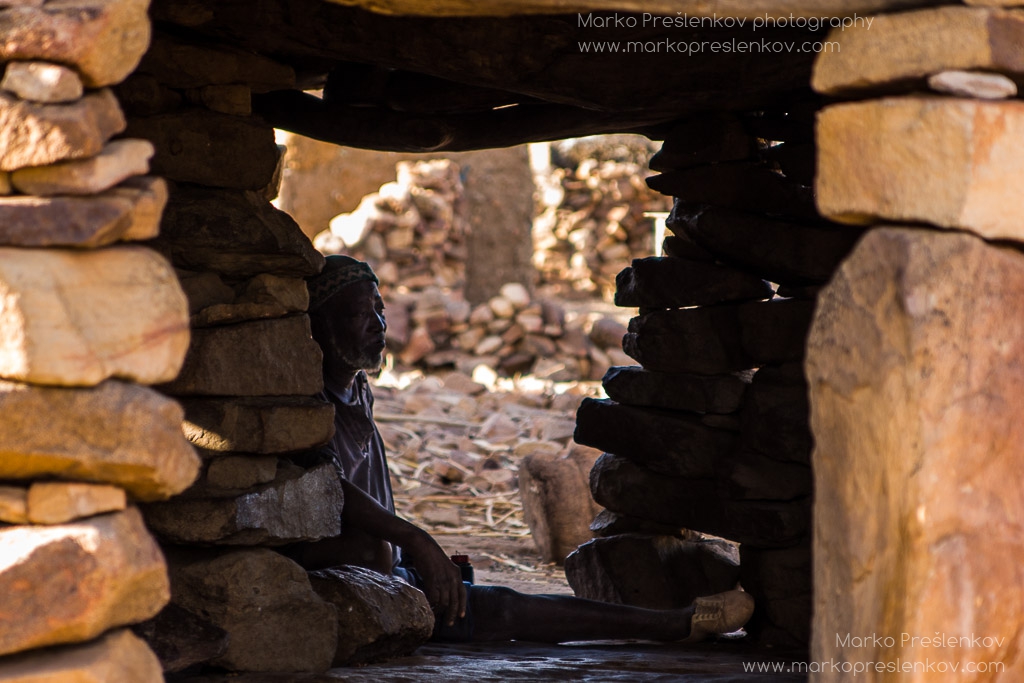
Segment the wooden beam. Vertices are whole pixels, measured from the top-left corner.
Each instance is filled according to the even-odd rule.
[[[253,97],[253,110],[275,127],[319,140],[345,146],[385,151],[414,152],[460,151],[504,147],[535,141],[552,140],[575,136],[614,132],[642,132],[647,127],[665,120],[634,114],[611,114],[552,104],[522,104],[481,113],[440,115],[418,115],[375,107],[357,107],[327,102],[315,96],[297,91],[281,91]]]

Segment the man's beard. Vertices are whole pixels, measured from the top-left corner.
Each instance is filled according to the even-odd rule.
[[[378,373],[381,369],[383,362],[383,350],[375,353],[364,350],[356,352],[348,353],[342,356],[342,361],[350,367],[363,370],[370,374]]]

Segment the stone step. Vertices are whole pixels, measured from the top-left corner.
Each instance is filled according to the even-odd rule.
[[[617,404],[612,401],[586,398],[577,412],[577,422],[574,438],[575,442],[620,455],[655,472],[698,479],[712,478],[724,465],[734,446],[736,435],[727,431],[706,426],[698,415]]]
[[[1024,102],[1017,100],[995,102],[935,96],[908,96],[829,106],[820,114],[818,130],[819,170],[816,185],[818,206],[823,215],[843,223],[863,224],[887,220],[969,230],[988,239],[1024,240],[1024,233],[1018,209],[1018,190],[1024,177],[1018,162],[1024,153]]]
[[[813,301],[791,299],[651,312],[631,319],[623,345],[624,351],[647,369],[659,372],[692,372],[704,374],[722,374],[770,364],[799,360],[803,357],[806,336],[814,306]]]
[[[639,366],[614,366],[608,370],[601,383],[610,398],[620,404],[698,413],[729,414],[739,410],[744,393],[751,380],[751,373],[746,372],[718,375],[706,375],[690,373],[674,373],[654,372]]]
[[[156,614],[169,600],[169,587],[163,556],[144,525],[141,514],[134,508],[73,523],[46,527],[17,526],[0,529],[0,546],[5,549],[0,567],[0,592],[6,607],[0,613],[0,656],[44,646],[87,641],[111,628],[144,620]]]
[[[174,185],[162,220],[160,237],[150,244],[169,257],[176,267],[197,271],[212,271],[234,278],[248,278],[264,273],[287,277],[306,277],[318,273],[323,267],[324,257],[315,249],[296,223],[285,213],[276,209],[257,193],[179,185]]]
[[[861,229],[826,224],[822,222],[812,225],[772,219],[723,207],[698,207],[677,200],[666,223],[668,228],[691,241],[725,264],[777,283],[796,285],[817,284],[828,280],[840,262],[849,252],[862,234]]]
[[[623,307],[660,308],[671,308],[771,298],[774,290],[759,277],[722,265],[671,257],[649,257],[641,259],[634,259],[630,267],[620,272],[616,279],[615,305]]]

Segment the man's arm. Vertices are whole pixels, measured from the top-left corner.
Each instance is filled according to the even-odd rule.
[[[394,544],[406,551],[414,558],[415,566],[424,581],[424,591],[430,604],[447,624],[452,624],[456,618],[464,616],[466,608],[466,592],[459,569],[427,532],[393,514],[356,486],[342,478],[341,482],[344,495],[342,522],[344,527],[352,528]]]

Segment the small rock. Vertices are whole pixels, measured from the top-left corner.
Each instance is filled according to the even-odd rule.
[[[124,510],[126,506],[125,490],[114,486],[79,483],[34,482],[29,489],[27,496],[28,518],[32,524],[59,524],[108,512]]]
[[[500,288],[500,296],[509,302],[517,310],[521,310],[527,307],[530,303],[530,296],[529,292],[525,286],[519,283],[507,283]]]
[[[970,97],[991,100],[996,100],[1014,97],[1017,93],[1016,83],[1002,74],[952,70],[933,74],[928,79],[928,86],[933,90],[963,97]]]
[[[338,643],[332,666],[348,666],[411,654],[417,648],[429,639],[434,626],[434,616],[423,593],[396,578],[353,565],[311,572],[309,578],[314,591],[323,599],[337,607],[338,621]]]
[[[40,196],[61,195],[90,195],[104,191],[131,176],[145,174],[149,169],[149,160],[155,152],[152,144],[145,140],[131,139],[121,139],[108,143],[98,155],[89,158],[62,162],[54,165],[25,168],[14,171],[11,176],[11,182],[21,193]]]
[[[492,312],[497,318],[504,319],[510,319],[515,313],[516,309],[512,302],[508,299],[500,295],[491,298],[487,303]]]
[[[73,70],[61,65],[43,62],[26,62],[13,62],[7,65],[0,87],[25,100],[42,103],[62,103],[75,101],[83,96],[83,85],[80,78]]]

